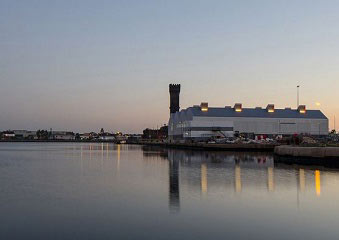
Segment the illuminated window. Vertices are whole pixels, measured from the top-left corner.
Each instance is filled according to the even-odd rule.
[[[298,108],[299,113],[304,114],[306,113],[306,106],[304,105],[300,105]]]
[[[206,102],[201,103],[201,104],[200,108],[201,106],[201,111],[206,112],[208,111],[208,103]]]
[[[234,106],[234,110],[237,112],[242,112],[242,104],[240,103],[236,103]]]
[[[266,108],[269,113],[274,113],[275,111],[274,104],[268,104]]]

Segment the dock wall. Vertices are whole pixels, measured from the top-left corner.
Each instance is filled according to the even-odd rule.
[[[243,143],[235,144],[219,144],[197,143],[171,143],[157,142],[159,143],[153,142],[144,142],[141,144],[146,145],[152,145],[168,147],[173,148],[180,148],[189,149],[204,150],[225,151],[243,151],[264,152],[273,152],[276,145],[274,144],[241,144]]]
[[[299,157],[316,158],[338,158],[339,161],[339,148],[337,147],[307,147],[287,146],[278,146],[274,148],[274,153],[279,156]]]

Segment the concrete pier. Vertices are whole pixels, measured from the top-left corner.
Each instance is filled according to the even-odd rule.
[[[315,158],[338,158],[339,161],[339,147],[307,147],[287,146],[278,146],[274,148],[274,153],[280,156],[302,157]]]
[[[308,147],[286,146],[277,146],[274,151],[275,155],[275,161],[288,164],[293,164],[314,165],[335,168],[339,168],[339,147]]]
[[[278,145],[274,144],[250,144],[238,143],[230,144],[200,143],[176,143],[154,142],[147,142],[145,141],[140,144],[147,145],[152,145],[177,148],[194,149],[200,150],[233,151],[248,151],[269,152],[273,152],[275,147]]]

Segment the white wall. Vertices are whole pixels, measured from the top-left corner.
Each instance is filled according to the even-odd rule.
[[[236,118],[228,117],[193,117],[193,120],[189,121],[185,121],[178,123],[173,123],[173,128],[171,128],[172,121],[169,122],[169,135],[182,135],[185,137],[201,137],[209,135],[215,135],[215,132],[209,131],[200,131],[184,132],[185,127],[233,127],[235,132],[243,133],[266,134],[270,135],[285,134],[287,135],[296,133],[301,134],[301,133],[315,135],[328,135],[328,119],[306,119],[298,118],[294,119],[280,118],[254,118],[240,117]],[[223,132],[228,136],[229,132]]]

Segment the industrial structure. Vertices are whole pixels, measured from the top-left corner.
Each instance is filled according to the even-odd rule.
[[[180,91],[180,84],[171,84],[169,85],[170,99],[170,114],[178,112],[180,109],[179,99]]]
[[[258,107],[254,108],[243,108],[241,103],[237,103],[233,106],[219,107],[209,107],[207,102],[179,111],[179,93],[175,92],[175,99],[172,95],[171,89],[175,86],[180,92],[180,85],[171,85],[170,86],[170,104],[171,108],[168,130],[169,140],[198,140],[209,139],[216,136],[227,137],[232,137],[237,134],[243,134],[249,136],[264,135],[268,137],[272,137],[280,135],[285,136],[296,134],[302,134],[316,136],[328,136],[328,118],[319,110],[308,110],[305,105],[301,105],[296,109],[287,108],[283,109],[275,109],[274,105],[270,104],[265,108]],[[172,109],[177,111],[172,113]],[[173,104],[172,99],[176,100]]]

